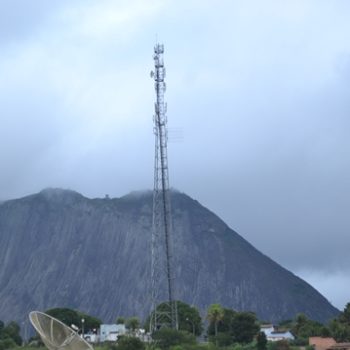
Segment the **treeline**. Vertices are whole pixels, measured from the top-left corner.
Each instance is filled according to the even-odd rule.
[[[302,314],[298,314],[294,319],[280,322],[277,326],[278,331],[282,332],[288,330],[294,335],[295,339],[291,341],[268,342],[264,333],[260,332],[260,326],[266,322],[259,321],[253,312],[239,312],[231,309],[225,308],[218,304],[212,304],[208,309],[203,320],[197,308],[178,301],[178,330],[163,328],[153,333],[151,342],[144,342],[138,338],[138,329],[142,327],[149,331],[150,315],[143,325],[137,317],[124,318],[120,316],[116,319],[116,323],[124,323],[128,331],[126,335],[120,337],[116,343],[107,343],[101,346],[106,350],[207,350],[214,350],[220,348],[231,350],[289,350],[298,349],[302,346],[308,346],[308,338],[313,336],[332,337],[338,342],[350,342],[350,302],[346,305],[345,309],[334,319],[327,324],[322,324],[308,318]],[[60,320],[69,326],[76,325],[79,329],[79,333],[85,327],[84,333],[97,330],[102,322],[99,319],[78,311],[65,308],[58,308],[45,311],[50,315]],[[13,349],[22,344],[19,325],[15,322],[10,322],[6,325],[0,321],[0,350]],[[157,308],[160,314],[165,310],[166,304],[160,304]],[[40,343],[32,342],[33,346]]]
[[[236,344],[249,344],[262,338],[262,343],[264,336],[259,333],[261,324],[265,324],[270,322],[259,321],[254,313],[250,312],[239,312],[231,309],[225,308],[218,304],[213,304],[208,308],[205,320],[202,320],[197,309],[189,306],[185,303],[179,302],[178,306],[179,329],[199,336],[203,330],[203,321],[208,321],[208,326],[206,332],[209,342],[219,346],[228,346]],[[310,319],[305,314],[299,314],[294,318],[296,319],[281,321],[276,327],[279,332],[290,331],[296,340],[287,343],[296,346],[307,346],[309,337],[317,336],[324,337],[332,337],[338,342],[350,342],[350,303],[348,303],[345,308],[335,319],[331,320],[327,325]]]
[[[316,321],[308,319],[304,314],[298,314],[294,320],[280,322],[280,328],[286,328],[290,329],[292,333],[296,338],[295,344],[306,345],[309,337],[317,336],[322,337],[332,337],[338,342],[350,342],[350,303],[348,303],[342,312],[336,318],[332,320],[327,324],[322,324]]]
[[[53,308],[45,311],[45,313],[59,320],[69,326],[74,325],[81,330],[85,327],[85,331],[96,329],[98,329],[103,322],[99,319],[77,310],[73,310],[68,308]]]
[[[350,302],[346,305],[345,309],[334,319],[326,325],[310,319],[303,314],[299,314],[292,320],[281,321],[276,327],[279,332],[290,331],[296,339],[290,341],[284,340],[272,342],[267,341],[265,333],[260,332],[261,325],[269,322],[259,321],[253,312],[239,312],[231,309],[225,308],[218,304],[214,304],[209,307],[204,320],[201,319],[199,312],[196,308],[182,302],[178,302],[178,331],[167,328],[160,329],[152,335],[153,342],[151,347],[162,350],[213,350],[217,349],[240,350],[280,350],[313,349],[309,344],[309,337],[317,336],[324,337],[332,337],[338,342],[350,342]],[[128,343],[132,340],[128,337],[120,339],[116,344],[108,345],[115,350],[141,350],[151,346],[135,340],[132,346]],[[198,343],[199,335],[203,335],[207,343]],[[207,328],[204,332],[203,321],[207,321]],[[165,306],[161,304],[157,309],[161,312]],[[144,326],[148,330],[149,317]]]

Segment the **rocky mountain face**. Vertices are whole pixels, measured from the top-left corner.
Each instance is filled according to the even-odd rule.
[[[0,203],[0,320],[25,320],[30,310],[43,310],[54,307],[66,307],[75,308],[99,317],[106,322],[114,321],[117,316],[148,316],[150,309],[150,253],[152,210],[152,192],[132,194],[116,199],[89,199],[73,191],[49,189],[27,197]],[[218,303],[230,308],[255,312],[263,320],[275,321],[292,318],[300,311],[316,320],[325,321],[337,314],[338,310],[311,286],[261,253],[230,228],[214,214],[186,195],[173,191],[172,198],[176,283],[177,298],[201,308],[203,315],[209,304]]]

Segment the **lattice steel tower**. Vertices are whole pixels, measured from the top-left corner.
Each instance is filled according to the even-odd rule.
[[[155,70],[151,72],[151,76],[155,81],[156,99],[154,120],[155,152],[154,176],[152,242],[152,268],[151,272],[152,314],[150,327],[152,332],[164,326],[173,328],[177,328],[177,306],[174,297],[174,274],[172,262],[172,223],[170,199],[169,186],[169,177],[167,147],[167,122],[166,111],[167,107],[164,101],[164,95],[166,88],[164,80],[165,76],[165,70],[163,58],[164,48],[163,44],[156,44],[154,48],[154,53],[153,57],[155,65]],[[157,310],[157,306],[163,302],[163,310]]]

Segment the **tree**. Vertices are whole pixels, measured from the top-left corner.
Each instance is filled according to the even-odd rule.
[[[338,319],[341,323],[350,325],[350,303],[347,303],[344,309],[340,314],[338,317]]]
[[[152,338],[155,343],[156,347],[158,347],[162,350],[167,350],[171,347],[178,345],[183,345],[187,344],[188,345],[195,344],[195,337],[191,334],[185,331],[179,331],[174,329],[168,328],[161,328],[161,329],[153,333]]]
[[[16,348],[18,344],[11,338],[0,339],[0,350],[5,350],[12,349]]]
[[[232,335],[234,340],[239,343],[251,343],[260,328],[258,324],[257,319],[254,313],[248,312],[237,312],[234,317],[232,321]]]
[[[217,326],[218,333],[232,333],[232,322],[234,317],[236,313],[235,311],[231,309],[223,308],[223,315],[222,319],[218,322],[218,328]],[[213,322],[210,322],[208,328],[208,334],[211,335],[215,335],[215,326]]]
[[[349,342],[350,340],[350,303],[347,303],[343,311],[339,314],[337,318],[333,320],[329,323],[329,328],[331,335],[335,338],[337,342]]]
[[[210,322],[208,329],[208,335],[215,335],[215,339],[216,345],[226,346],[234,343],[234,342],[243,344],[251,342],[259,330],[257,319],[254,313],[246,312],[237,312],[233,310],[220,307],[219,309],[215,306],[212,313],[212,317],[208,318]],[[219,313],[220,308],[223,311]]]
[[[123,317],[118,317],[116,320],[116,324],[125,324],[125,318]]]
[[[227,332],[221,332],[219,330],[217,336],[215,336],[215,343],[217,347],[227,347],[233,344],[233,339],[231,335]]]
[[[22,339],[20,335],[20,327],[17,322],[12,321],[10,322],[5,326],[4,322],[0,321],[0,350],[4,350],[17,347],[17,346],[22,344]]]
[[[214,324],[214,332],[216,338],[218,334],[218,323],[223,319],[224,315],[224,311],[221,305],[219,304],[211,304],[208,309],[207,318],[209,321],[210,322]]]
[[[20,335],[20,327],[16,322],[12,321],[11,321],[4,327],[2,331],[2,335],[4,339],[9,338],[13,340],[17,345],[21,345],[22,343],[22,339]]]
[[[117,350],[145,350],[145,344],[139,339],[135,337],[123,336],[122,336],[118,339],[117,346]]]
[[[178,321],[178,329],[184,331],[191,333],[193,333],[198,336],[202,333],[202,321],[198,309],[185,303],[181,301],[177,301]],[[161,313],[168,310],[168,303],[162,303],[157,306],[157,312]],[[145,330],[149,330],[150,317],[154,314],[153,313],[148,317],[145,323]],[[160,320],[166,322],[166,319],[162,320]]]
[[[74,310],[67,308],[54,308],[52,309],[46,310],[45,313],[59,320],[68,326],[71,327],[72,324],[79,326],[81,322],[81,318],[80,320],[79,317],[78,313]]]
[[[324,326],[320,323],[319,322],[308,319],[306,315],[302,314],[298,314],[296,317],[294,326],[292,329],[293,334],[299,339],[302,339],[307,340],[309,337],[314,336],[321,336],[324,332],[325,334]]]
[[[350,329],[349,325],[346,324],[341,322],[337,319],[335,319],[330,322],[329,326],[330,332],[333,338],[338,342],[349,342],[350,340]]]
[[[293,333],[298,336],[299,333],[302,327],[305,327],[307,324],[308,320],[305,314],[300,313],[296,315],[295,322],[293,329]]]
[[[181,301],[177,301],[178,320],[178,324],[179,330],[187,331],[188,332],[197,336],[199,336],[202,332],[202,322],[198,309],[193,306],[191,306]]]
[[[331,337],[331,333],[329,328],[325,326],[324,325],[321,329],[321,337],[325,338],[327,337]]]
[[[84,318],[84,326],[85,332],[94,329],[98,328],[103,322],[97,318],[76,310],[74,310],[67,308],[53,308],[44,312],[49,315],[59,320],[65,324],[70,327],[73,324],[82,329],[82,321]]]
[[[279,327],[288,328],[290,329],[291,328],[294,326],[294,320],[290,319],[286,319],[288,320],[283,320],[279,322]],[[264,323],[270,323],[268,322],[261,322]]]
[[[231,309],[223,308],[223,314],[222,319],[218,321],[217,326],[217,334],[215,337],[215,322],[210,322],[208,328],[208,334],[212,340],[214,335],[216,345],[221,347],[224,346],[228,346],[234,343],[234,340],[232,334],[232,324],[234,317],[237,313]]]
[[[126,324],[126,328],[130,330],[131,330],[132,333],[135,333],[136,329],[138,329],[140,326],[140,322],[138,318],[136,317],[132,317],[128,319],[127,318]]]
[[[259,332],[256,339],[257,341],[257,350],[266,350],[267,348],[267,340],[266,336],[264,332]]]
[[[290,346],[289,347],[289,342],[286,340],[279,340],[281,341],[276,341],[275,344],[275,349],[273,350],[289,350]]]

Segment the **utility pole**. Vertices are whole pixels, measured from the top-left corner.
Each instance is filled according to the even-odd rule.
[[[154,48],[154,53],[153,57],[155,66],[155,70],[151,72],[151,77],[154,78],[156,95],[154,122],[155,148],[154,179],[153,204],[152,236],[151,243],[152,256],[151,277],[152,308],[150,326],[151,333],[163,327],[178,328],[176,299],[174,297],[174,281],[172,241],[172,222],[169,183],[168,154],[167,156],[167,119],[166,115],[167,107],[164,101],[164,94],[166,90],[166,85],[164,81],[166,75],[163,58],[164,48],[162,44],[157,43]],[[163,310],[157,310],[157,306],[161,303],[165,306]]]

